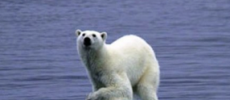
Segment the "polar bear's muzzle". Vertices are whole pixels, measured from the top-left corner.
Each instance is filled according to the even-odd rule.
[[[91,38],[88,37],[84,38],[83,44],[87,47],[91,45],[92,44],[90,39]]]

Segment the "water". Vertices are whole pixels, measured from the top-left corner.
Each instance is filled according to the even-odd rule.
[[[229,67],[230,49],[230,0],[173,0],[168,1],[158,0],[148,0],[144,1],[136,0],[125,0],[127,1],[118,0],[114,1],[110,0],[105,1],[101,0],[94,1],[76,0],[61,1],[53,0],[1,0],[0,3],[0,100],[84,100],[87,94],[92,90],[85,70],[80,61],[76,50],[75,35],[74,33],[77,28],[83,30],[90,29],[100,31],[106,31],[108,34],[107,42],[110,43],[116,39],[126,34],[135,34],[140,36],[146,40],[154,49],[161,66],[161,83],[158,94],[160,100],[229,100],[230,91]]]

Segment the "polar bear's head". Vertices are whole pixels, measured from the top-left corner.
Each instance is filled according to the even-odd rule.
[[[96,50],[100,48],[104,45],[107,35],[107,33],[105,32],[101,32],[101,33],[96,31],[92,31],[86,30],[87,31],[82,31],[78,29],[79,30],[75,30],[77,31],[75,32],[78,38],[77,37],[77,42],[78,46],[82,47],[80,48],[88,49],[92,49]]]

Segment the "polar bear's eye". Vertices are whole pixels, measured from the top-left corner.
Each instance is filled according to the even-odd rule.
[[[91,36],[96,37],[96,35],[94,34]]]
[[[85,36],[85,33],[83,33],[82,36]]]

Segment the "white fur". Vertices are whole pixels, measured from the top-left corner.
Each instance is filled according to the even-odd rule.
[[[154,53],[150,45],[146,43],[143,39],[134,35],[128,35],[120,38],[111,44],[106,44],[105,42],[107,34],[105,32],[101,33],[94,31],[83,31],[77,30],[76,33],[78,33],[77,44],[78,53],[82,61],[86,67],[90,78],[93,85],[93,92],[87,98],[87,100],[133,100],[133,92],[138,94],[142,100],[158,100],[156,93],[157,93],[157,89],[159,84],[159,80],[160,74],[158,62]],[[88,48],[83,45],[84,37],[89,37],[92,41],[92,45]],[[96,34],[96,37],[93,37],[92,34]],[[86,34],[83,38],[82,34]],[[104,34],[103,39],[101,34]]]

